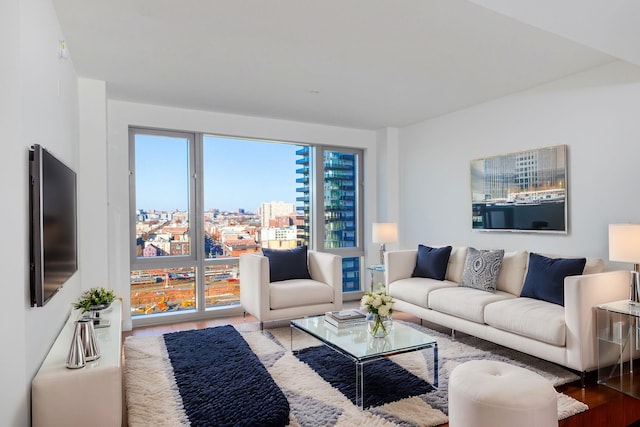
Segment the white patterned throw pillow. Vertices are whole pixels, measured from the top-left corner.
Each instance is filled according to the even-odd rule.
[[[490,292],[496,292],[496,282],[501,268],[504,255],[504,250],[480,250],[470,247],[468,250],[463,273],[462,280],[460,284],[462,286],[474,288]]]

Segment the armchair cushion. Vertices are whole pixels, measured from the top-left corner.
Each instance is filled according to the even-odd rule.
[[[263,248],[262,250],[265,257],[267,257],[269,262],[270,282],[274,282],[295,279],[311,279],[307,263],[307,246],[301,246],[301,247],[285,250]]]
[[[269,301],[270,309],[273,310],[296,307],[309,306],[317,304],[330,304],[334,302],[334,292],[332,286],[314,280],[292,279],[293,280],[274,282],[269,285]]]

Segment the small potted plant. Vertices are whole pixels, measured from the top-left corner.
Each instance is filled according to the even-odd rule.
[[[74,305],[74,309],[82,309],[82,313],[92,310],[102,310],[108,308],[115,298],[115,294],[113,290],[102,287],[94,287],[84,292]]]

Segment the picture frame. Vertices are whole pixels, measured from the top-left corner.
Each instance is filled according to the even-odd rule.
[[[472,214],[472,230],[484,231],[537,232],[566,234],[568,227],[567,202],[567,145],[557,145],[471,160],[470,166]]]

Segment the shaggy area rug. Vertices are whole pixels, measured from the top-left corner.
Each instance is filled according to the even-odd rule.
[[[436,426],[447,422],[447,390],[449,374],[456,366],[468,360],[481,359],[499,360],[529,369],[548,379],[556,386],[577,380],[578,376],[554,364],[472,337],[452,340],[449,336],[421,328],[438,339],[439,388],[435,390],[416,390],[408,396],[384,403],[374,404],[361,411],[352,401],[306,363],[298,359],[290,350],[290,327],[240,333],[287,398],[290,408],[289,426],[351,426],[356,425],[379,426]],[[129,426],[170,426],[189,425],[163,337],[132,337],[125,339],[125,384]],[[396,355],[391,358],[393,362],[419,379],[428,380],[432,371],[431,349]],[[588,409],[585,404],[558,392],[558,418],[562,419]],[[200,351],[191,353],[191,358],[197,357]],[[309,338],[309,345],[314,346],[313,339]],[[210,419],[211,425],[216,425],[216,420]],[[422,328],[415,324],[406,323],[413,327]],[[217,384],[221,389],[226,384]]]
[[[435,390],[433,386],[423,379],[413,374],[394,362],[389,358],[381,358],[365,364],[363,370],[364,376],[365,392],[363,398],[363,408],[378,406],[408,397],[423,394]],[[303,348],[296,356],[310,367],[324,379],[346,396],[352,403],[356,405],[356,384],[354,380],[354,362],[347,357],[339,354],[325,345]]]
[[[258,425],[283,426],[288,424],[290,408],[287,400],[266,369],[239,333],[231,326],[220,327],[171,333],[164,335],[164,340],[185,411],[191,425],[196,426],[210,426],[212,419],[217,420],[219,425],[228,425],[253,427]]]

